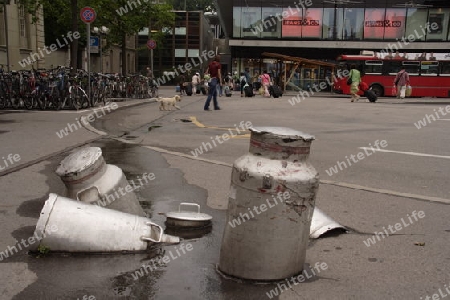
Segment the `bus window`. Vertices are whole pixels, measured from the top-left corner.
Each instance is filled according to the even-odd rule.
[[[439,68],[439,62],[435,61],[422,61],[421,64],[421,75],[426,76],[437,76]]]
[[[440,63],[441,67],[441,70],[440,75],[443,76],[450,76],[450,61],[445,61],[444,63],[444,61]]]
[[[395,75],[400,71],[402,66],[402,62],[400,61],[392,60],[389,60],[385,61],[386,68],[386,72],[390,74],[388,75]]]
[[[420,61],[403,61],[403,65],[405,68],[406,72],[410,75],[419,75]]]
[[[364,74],[381,74],[382,72],[383,61],[379,60],[367,60],[369,61],[365,61],[364,70]]]

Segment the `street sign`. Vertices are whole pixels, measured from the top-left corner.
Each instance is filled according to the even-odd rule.
[[[90,39],[90,47],[91,53],[99,53],[99,43],[100,45],[99,37],[95,36],[91,36]]]
[[[81,9],[80,14],[81,19],[84,23],[89,24],[95,21],[96,17],[96,13],[94,9],[90,7],[85,7]]]
[[[156,48],[157,44],[155,40],[151,40],[151,39],[147,41],[147,45],[148,49],[152,50]]]

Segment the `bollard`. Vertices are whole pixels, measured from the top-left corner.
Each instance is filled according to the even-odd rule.
[[[98,147],[87,147],[73,153],[62,160],[56,171],[66,186],[66,196],[90,204],[96,204],[103,207],[141,216],[146,216],[134,192],[134,187],[127,180],[121,169],[114,165],[106,164],[102,155],[102,150]],[[144,178],[148,182],[149,178]]]
[[[162,242],[173,243],[179,243],[180,239],[173,236],[165,235],[162,228],[147,218],[96,206],[56,195],[51,193],[42,210],[33,236],[38,237],[39,242],[36,246],[43,245],[51,251],[74,252],[109,252],[132,251],[142,251],[146,250],[149,242],[158,243]]]
[[[308,161],[313,136],[289,128],[277,127],[250,128],[251,133],[249,153],[237,159],[233,165],[226,223],[222,240],[218,269],[225,274],[244,279],[266,281],[283,279],[302,272],[305,260],[311,221],[315,205],[315,199],[319,184],[318,173]]]

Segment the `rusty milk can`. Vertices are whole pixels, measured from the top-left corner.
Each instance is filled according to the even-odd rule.
[[[289,128],[279,127],[256,127],[250,129],[251,133],[249,153],[237,159],[233,165],[227,217],[220,252],[219,270],[225,274],[245,279],[258,280],[277,280],[286,278],[299,273],[303,270],[310,230],[310,226],[315,206],[315,199],[319,184],[319,174],[308,161],[313,136]]]

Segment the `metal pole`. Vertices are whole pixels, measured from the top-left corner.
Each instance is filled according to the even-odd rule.
[[[152,74],[153,76],[154,69],[154,65],[153,67],[154,63],[154,53],[152,48],[150,51],[150,54],[151,62],[150,66]]]
[[[90,76],[90,23],[87,23],[87,63],[88,81],[88,92],[87,94],[88,98],[88,102],[90,105],[92,104],[90,98],[91,100],[91,88],[90,83],[91,85]]]
[[[100,65],[101,63],[100,69],[100,73],[104,74],[103,73],[103,67],[102,52],[102,35],[100,32],[99,43],[100,59]]]
[[[10,67],[9,50],[9,40],[8,29],[7,14],[6,9],[7,11],[6,1],[2,4],[4,4],[4,16],[5,30],[6,48],[6,52],[7,68],[8,73],[10,71]]]

